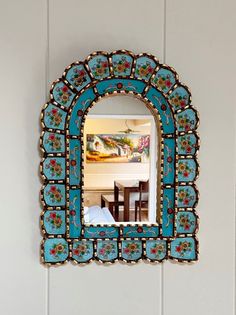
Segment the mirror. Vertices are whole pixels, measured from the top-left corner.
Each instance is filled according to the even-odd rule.
[[[158,154],[157,150],[158,142],[157,128],[152,113],[143,102],[135,98],[128,96],[115,96],[100,100],[89,112],[86,117],[84,128],[83,140],[84,144],[84,185],[83,189],[84,197],[84,221],[88,224],[99,224],[132,223],[142,222],[143,223],[156,223],[157,211],[157,179],[157,158]]]

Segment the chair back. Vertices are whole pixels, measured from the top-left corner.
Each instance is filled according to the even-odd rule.
[[[142,201],[142,193],[147,193],[149,190],[149,180],[145,181],[139,181],[139,191],[140,197],[139,195],[139,200]]]

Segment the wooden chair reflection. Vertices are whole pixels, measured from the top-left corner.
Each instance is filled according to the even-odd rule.
[[[144,193],[148,193],[149,189],[149,181],[139,181],[139,199],[137,200],[135,200],[135,221],[137,221],[137,213],[139,210],[139,220],[140,222],[142,218],[141,211],[142,213],[142,208],[148,208],[148,200],[149,199],[145,198]]]

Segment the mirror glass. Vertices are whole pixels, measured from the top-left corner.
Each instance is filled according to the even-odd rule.
[[[157,128],[153,116],[151,112],[142,101],[132,97],[123,95],[101,99],[90,111],[85,120],[83,140],[84,144],[84,184],[83,188],[84,198],[84,219],[86,224],[94,224],[137,223],[156,223],[157,211],[157,171],[158,141]]]

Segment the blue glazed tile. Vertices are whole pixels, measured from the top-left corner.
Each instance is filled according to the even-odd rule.
[[[149,226],[124,226],[123,231],[124,238],[125,237],[136,237],[134,238],[157,237],[159,234],[159,227],[157,226],[147,227]]]
[[[68,256],[69,251],[68,248],[68,244],[66,240],[62,238],[51,238],[53,239],[49,239],[45,240],[44,245],[44,259],[46,263],[53,263],[62,262],[66,260]]]
[[[85,86],[91,82],[91,80],[83,64],[79,64],[77,65],[73,65],[68,71],[66,75],[66,79],[77,91],[81,91]]]
[[[184,132],[196,129],[197,125],[197,119],[196,112],[192,109],[187,109],[182,112],[176,115],[176,122],[177,128],[179,132]]]
[[[59,82],[55,84],[53,89],[52,92],[53,97],[56,102],[61,105],[67,108],[69,108],[75,96],[75,92],[74,94],[71,89],[67,87],[64,82]]]
[[[189,182],[194,181],[195,177],[196,177],[197,167],[196,163],[194,159],[179,159],[178,164],[178,181],[181,182]]]
[[[170,134],[175,132],[175,129],[173,115],[171,111],[170,106],[164,96],[155,88],[151,87],[147,93],[146,97],[157,109],[160,115],[164,134]]]
[[[103,79],[109,76],[110,75],[108,59],[106,56],[102,55],[96,55],[89,60],[88,65],[92,74],[95,79]]]
[[[190,96],[191,96],[189,92],[186,88],[182,86],[178,86],[178,87],[174,89],[174,91],[170,94],[169,99],[170,102],[174,109],[175,110],[184,109],[186,106],[190,104]]]
[[[126,54],[114,54],[112,57],[112,64],[115,77],[116,76],[130,76],[132,68],[133,58],[130,56]]]
[[[43,162],[43,173],[48,180],[64,180],[65,178],[65,158],[59,157],[53,157],[49,158],[48,156]]]
[[[185,208],[190,207],[190,208],[195,206],[197,199],[197,197],[195,189],[191,186],[178,186],[177,193],[177,206],[181,208],[181,207]]]
[[[78,185],[80,184],[81,174],[81,168],[80,164],[81,160],[81,144],[80,140],[74,139],[70,139],[69,144],[69,148],[70,152],[69,159],[70,166],[69,171],[69,177],[70,185]]]
[[[61,210],[56,210],[52,211],[46,211],[44,214],[43,223],[44,221],[44,227],[45,229],[48,234],[54,234],[56,235],[61,234],[65,234],[66,230],[65,213],[65,211]]]
[[[66,112],[54,105],[50,104],[49,104],[44,111],[44,123],[46,128],[51,128],[60,130],[64,130],[65,126]]]
[[[186,134],[182,136],[179,136],[178,139],[178,154],[181,155],[193,155],[195,154],[198,147],[198,140],[195,134]]]
[[[179,211],[177,214],[176,223],[177,229],[177,233],[180,234],[190,234],[195,232],[197,222],[196,217],[194,213],[189,211]]]
[[[163,180],[164,184],[174,184],[175,176],[175,139],[164,139],[164,175]]]
[[[141,94],[144,90],[146,86],[146,84],[141,81],[136,80],[120,79],[108,79],[110,80],[105,80],[98,83],[96,86],[97,89],[99,94],[102,95],[106,93],[111,93],[115,91],[118,91],[133,92]]]
[[[122,258],[123,258],[128,261],[134,261],[140,259],[142,256],[142,242],[137,240],[125,240],[121,242],[121,252]]]
[[[108,238],[117,238],[119,235],[119,228],[115,227],[101,227],[91,226],[89,227],[85,227],[84,230],[84,237],[87,238],[97,238],[101,239]]]
[[[87,262],[93,258],[93,251],[94,253],[93,246],[93,241],[83,240],[81,241],[74,241],[73,243],[72,254],[72,258],[78,262],[80,263],[84,263]]]
[[[49,132],[45,132],[43,136],[43,146],[46,152],[49,153],[64,153],[65,151],[65,139],[64,135],[63,135],[56,133]]]
[[[73,108],[70,119],[69,126],[70,135],[74,135],[76,136],[80,135],[81,131],[80,132],[81,124],[81,120],[87,108],[91,105],[94,100],[96,96],[93,90],[93,88],[88,88],[90,89],[87,89],[81,94]]]
[[[75,189],[75,190],[70,189],[69,194],[69,208],[70,212],[69,219],[69,236],[72,238],[79,238],[81,234],[81,192],[79,189]]]
[[[160,68],[157,72],[154,78],[151,80],[154,85],[156,85],[157,88],[163,92],[166,93],[173,87],[176,82],[176,77],[174,73],[170,70],[165,68]]]
[[[162,219],[162,236],[165,237],[172,237],[174,234],[174,217],[175,197],[175,193],[173,188],[165,188],[163,194],[163,200]]]
[[[163,260],[166,256],[167,252],[167,248],[166,241],[162,240],[147,240],[146,243],[146,257],[154,261],[159,261]]]
[[[154,60],[148,57],[144,56],[145,57],[141,57],[137,58],[136,62],[135,73],[135,77],[141,79],[145,80],[149,80],[151,77],[155,69],[157,64],[156,63]]]
[[[65,186],[61,184],[49,184],[45,186],[43,194],[45,203],[49,206],[56,206],[54,207],[61,206],[65,206]]]
[[[197,256],[196,251],[196,243],[194,238],[190,237],[186,237],[184,238],[177,238],[170,243],[170,253],[171,257],[182,260],[186,260],[190,261],[192,260],[196,260]]]
[[[101,260],[106,262],[110,261],[114,261],[118,256],[118,245],[117,241],[107,240],[98,240],[97,243],[97,257]]]

